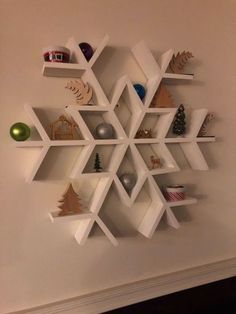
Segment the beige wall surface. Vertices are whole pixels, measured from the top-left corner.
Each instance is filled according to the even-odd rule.
[[[235,166],[236,154],[235,129],[236,111],[235,107],[236,63],[235,53],[236,1],[232,0],[71,0],[64,1],[57,0],[0,0],[0,105],[1,109],[0,122],[0,208],[0,312],[5,313],[44,304],[167,273],[236,256]],[[17,149],[9,135],[9,128],[16,121],[28,121],[23,106],[27,104],[44,108],[63,106],[68,103],[68,95],[64,88],[67,79],[47,78],[42,76],[42,48],[52,45],[64,45],[69,37],[73,36],[79,42],[86,41],[96,46],[107,32],[110,36],[109,44],[113,49],[95,66],[97,74],[105,89],[109,89],[109,84],[114,83],[125,62],[126,51],[142,38],[157,56],[172,47],[177,51],[190,50],[195,56],[190,66],[195,75],[194,81],[170,86],[177,103],[183,103],[190,108],[206,108],[216,113],[216,119],[211,127],[211,133],[217,136],[216,143],[201,145],[202,149],[211,169],[205,172],[193,171],[184,166],[183,172],[167,176],[172,180],[188,185],[199,199],[198,204],[174,211],[181,223],[181,228],[176,231],[163,225],[149,241],[136,233],[128,234],[130,215],[118,207],[112,213],[111,223],[119,235],[119,246],[114,248],[105,237],[96,234],[81,248],[73,238],[77,223],[52,225],[47,214],[54,208],[68,184],[64,181],[43,180],[27,184],[24,180],[24,173],[35,153],[30,149]]]

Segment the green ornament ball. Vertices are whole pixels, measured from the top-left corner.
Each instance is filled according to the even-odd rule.
[[[23,141],[27,140],[30,136],[30,130],[29,126],[24,123],[20,122],[16,122],[18,123],[13,124],[10,129],[10,134],[13,139],[17,141]]]

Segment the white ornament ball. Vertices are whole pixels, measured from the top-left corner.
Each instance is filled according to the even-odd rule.
[[[136,176],[134,174],[128,173],[123,174],[120,178],[120,180],[126,191],[130,192],[132,190],[136,183]]]
[[[106,122],[99,124],[96,128],[96,134],[98,138],[103,139],[110,139],[114,138],[114,129],[112,125],[108,123],[104,123]]]

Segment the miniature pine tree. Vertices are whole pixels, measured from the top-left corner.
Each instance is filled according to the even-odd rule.
[[[99,154],[97,152],[95,156],[94,168],[96,172],[101,172],[102,166],[101,168],[101,163]]]
[[[183,105],[181,104],[178,109],[173,122],[173,126],[172,131],[174,134],[181,135],[185,133],[186,132],[185,119],[185,110]]]
[[[61,206],[58,206],[61,210],[58,215],[61,216],[76,214],[77,214],[81,212],[81,205],[79,201],[80,200],[74,190],[72,186],[72,184],[70,184],[67,190],[64,194],[62,200],[58,201],[63,204],[59,205]]]

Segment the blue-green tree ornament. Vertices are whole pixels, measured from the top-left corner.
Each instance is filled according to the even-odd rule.
[[[18,122],[14,124],[13,124],[10,129],[10,135],[14,140],[19,141],[23,141],[27,140],[30,136],[31,131],[30,130],[29,126],[22,122]]]

